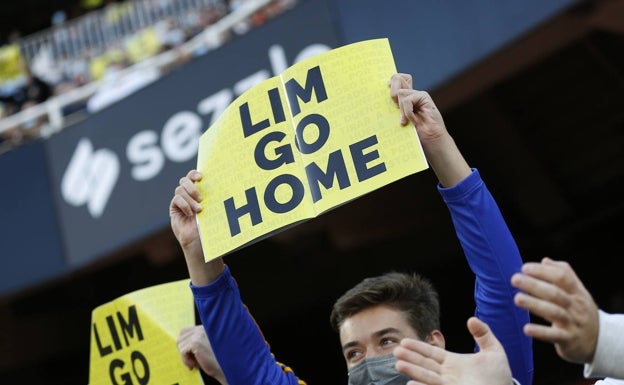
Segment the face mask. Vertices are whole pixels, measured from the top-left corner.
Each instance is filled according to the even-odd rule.
[[[392,354],[366,359],[362,362],[350,370],[348,374],[348,385],[405,385],[410,379],[410,378],[398,372],[395,368],[397,360]]]

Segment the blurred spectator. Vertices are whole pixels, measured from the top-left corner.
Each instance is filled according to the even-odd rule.
[[[160,76],[158,69],[152,67],[133,70],[128,68],[128,61],[114,61],[108,64],[103,77],[103,83],[93,95],[87,100],[87,112],[94,113],[99,111],[126,97],[157,80]]]
[[[12,147],[18,146],[40,137],[42,128],[47,121],[46,116],[40,116],[31,118],[18,127],[12,127],[2,133],[3,135],[3,139]],[[37,105],[38,104],[30,99],[23,104],[21,111],[25,111]]]
[[[33,74],[26,67],[25,72],[25,80],[24,84],[16,89],[11,94],[0,96],[0,100],[3,106],[1,117],[11,115],[21,111],[24,111],[36,105],[45,101],[51,97],[53,93],[53,89],[49,84]],[[40,116],[26,121],[20,126],[16,127],[12,127],[2,132],[3,140],[7,142],[11,147],[15,147],[40,136],[42,126],[47,120],[45,116]]]
[[[11,97],[11,95],[17,92],[26,83],[26,75],[24,69],[24,60],[21,54],[19,46],[17,43],[13,42],[13,43],[0,47],[0,98],[4,100]],[[5,106],[3,114],[8,115],[13,112],[8,112],[11,108],[11,106]]]
[[[188,39],[188,36],[175,17],[170,17],[157,23],[155,27],[157,37],[163,51],[169,50],[181,45]]]
[[[53,14],[51,18],[51,25],[54,26],[60,25],[64,23],[67,19],[67,15],[65,11],[61,10],[56,10]]]
[[[0,96],[0,100],[6,109],[5,116],[21,111],[26,106],[30,106],[34,103],[35,104],[42,103],[52,96],[53,90],[49,83],[34,75],[27,67],[24,72],[25,74],[25,80],[23,84],[15,89],[9,94]]]

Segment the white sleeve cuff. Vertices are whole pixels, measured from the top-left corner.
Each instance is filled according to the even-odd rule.
[[[624,333],[621,332],[624,325],[624,314],[609,314],[599,309],[599,321],[598,338],[595,353],[592,362],[585,363],[584,368],[584,376],[587,378],[596,378],[607,377],[624,378],[624,367],[620,364],[624,358]]]

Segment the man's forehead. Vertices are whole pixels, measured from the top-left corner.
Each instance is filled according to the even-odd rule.
[[[398,309],[383,305],[378,305],[364,310],[345,319],[340,328],[340,339],[343,344],[348,342],[372,338],[381,334],[396,333],[407,335],[413,335],[415,332],[408,323],[406,314]]]

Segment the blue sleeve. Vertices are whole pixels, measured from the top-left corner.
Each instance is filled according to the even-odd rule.
[[[522,385],[531,385],[533,377],[533,363],[532,340],[523,333],[523,327],[530,319],[529,312],[514,305],[513,298],[517,290],[510,285],[511,275],[520,271],[523,262],[517,246],[496,203],[479,174],[478,170],[474,169],[472,173],[465,179],[453,187],[445,188],[438,185],[438,189],[449,209],[456,233],[469,265],[476,276],[474,296],[476,304],[475,316],[488,324],[505,349],[514,376]]]
[[[288,367],[276,361],[257,324],[243,303],[236,283],[227,266],[224,271],[212,284],[204,286],[195,286],[190,284],[202,323],[211,343],[214,352],[229,385],[258,385],[262,384],[283,385],[304,385]]]

